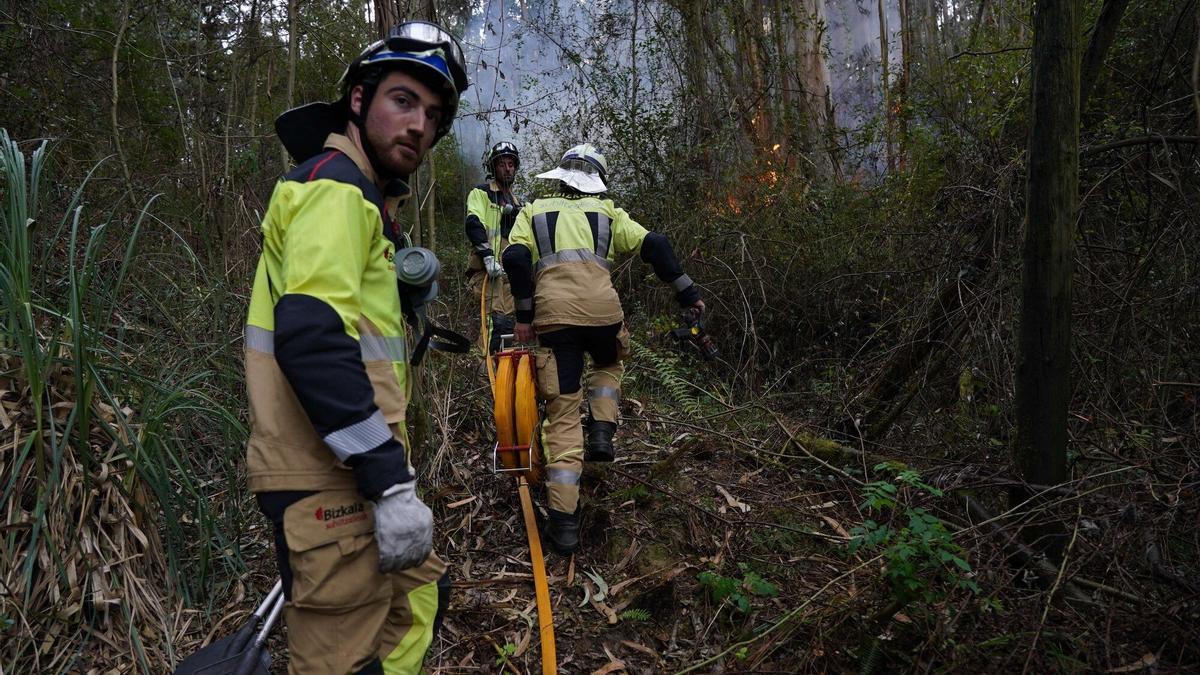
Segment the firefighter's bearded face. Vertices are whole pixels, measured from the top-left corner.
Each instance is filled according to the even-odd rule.
[[[370,143],[380,165],[377,169],[391,177],[408,177],[418,168],[434,142],[437,127],[444,114],[442,98],[438,93],[407,73],[400,71],[390,71],[381,81],[365,115],[366,143]],[[361,111],[362,95],[360,85],[352,92],[351,105],[356,111]]]
[[[515,160],[509,156],[502,156],[495,160],[494,167],[494,175],[498,183],[502,186],[507,188],[511,186],[515,178],[517,168]]]

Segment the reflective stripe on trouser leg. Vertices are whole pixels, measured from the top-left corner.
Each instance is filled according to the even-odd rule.
[[[592,419],[600,421],[617,422],[619,414],[618,407],[620,396],[620,383],[623,373],[623,364],[620,360],[606,367],[594,369],[589,376],[587,387],[589,406]]]
[[[546,419],[543,425],[543,446],[546,456],[547,486],[550,508],[565,513],[573,513],[578,503],[579,491],[578,484],[583,465],[583,436],[579,411],[582,400],[582,389],[569,394],[560,394],[546,403]]]
[[[406,675],[418,673],[433,639],[433,629],[438,607],[438,593],[437,582],[446,569],[445,564],[434,552],[418,567],[389,575],[392,580],[393,596],[387,620],[380,634],[379,656],[383,663],[383,670],[386,675]]]

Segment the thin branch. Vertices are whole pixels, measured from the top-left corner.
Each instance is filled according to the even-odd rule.
[[[118,70],[120,48],[128,26],[130,9],[130,0],[125,0],[121,13],[122,19],[118,32],[114,41],[111,60],[111,81],[112,85],[111,120],[113,131],[115,148],[120,161],[127,190],[132,187],[131,173],[121,143],[121,135],[118,117],[119,87]]]
[[[1139,145],[1162,144],[1200,144],[1200,136],[1177,136],[1152,135],[1121,140],[1097,146],[1086,147],[1081,150],[1081,155],[1094,154],[1124,147]]]
[[[990,51],[971,51],[965,50],[957,53],[947,59],[948,61],[952,61],[964,56],[986,56],[1017,51],[1029,51],[1032,47],[1024,46],[1019,47],[1013,47]]]

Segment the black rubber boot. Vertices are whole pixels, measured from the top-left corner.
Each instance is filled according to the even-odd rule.
[[[613,437],[616,430],[616,424],[612,422],[591,420],[588,425],[584,460],[588,462],[612,462],[616,456],[613,446]]]
[[[550,509],[548,525],[545,532],[545,541],[548,547],[557,554],[564,556],[569,556],[577,550],[579,543],[579,520],[577,514],[570,514]]]

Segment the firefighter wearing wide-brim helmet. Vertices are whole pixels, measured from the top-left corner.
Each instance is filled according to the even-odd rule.
[[[510,141],[502,141],[494,144],[486,154],[484,164],[488,180],[472,189],[467,198],[465,232],[471,247],[466,273],[471,287],[476,293],[482,292],[484,275],[488,277],[488,296],[485,300],[488,308],[488,329],[480,337],[480,349],[492,352],[498,351],[501,336],[512,332],[514,324],[512,295],[497,256],[507,246],[509,233],[522,206],[520,199],[513,194],[512,185],[521,163],[517,146]]]
[[[409,193],[405,180],[451,126],[467,81],[461,48],[453,37],[432,23],[410,22],[398,26],[351,62],[341,80],[341,97],[334,103],[313,103],[286,112],[275,122],[280,138],[298,165],[278,181],[262,222],[263,248],[256,272],[245,333],[245,356],[251,427],[247,450],[248,484],[273,526],[278,564],[288,602],[285,611],[292,672],[416,673],[421,665],[449,591],[444,564],[432,550],[432,513],[416,495],[416,471],[410,464],[405,423],[408,381],[408,350],[395,258],[405,239],[391,216]]]
[[[618,255],[636,253],[653,267],[658,278],[673,288],[680,306],[693,308],[698,316],[705,309],[697,287],[683,271],[666,236],[645,229],[603,194],[608,190],[608,162],[594,145],[583,143],[568,149],[555,168],[536,177],[557,182],[557,193],[533,201],[521,211],[501,258],[512,288],[516,310],[515,337],[524,343],[538,338],[537,363],[538,390],[546,403],[541,446],[545,453],[549,517],[545,535],[549,549],[566,556],[579,546],[579,483],[584,461],[609,462],[614,458],[613,437],[617,424],[623,360],[628,354],[629,336],[623,325],[624,314],[610,274]],[[588,403],[587,438],[585,443],[579,413],[586,389]],[[585,352],[594,365],[584,388],[581,383]]]

